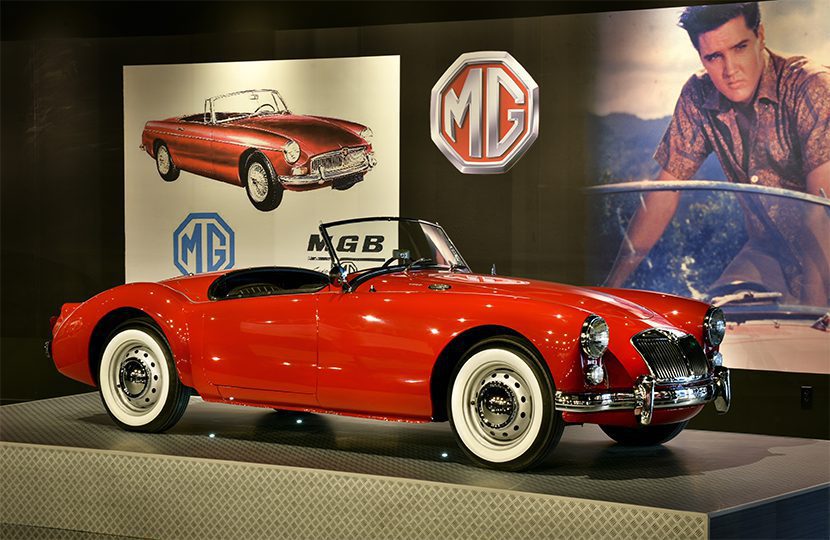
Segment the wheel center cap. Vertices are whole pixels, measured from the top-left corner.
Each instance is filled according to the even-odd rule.
[[[143,394],[147,388],[150,376],[146,367],[141,361],[131,358],[124,362],[120,371],[120,378],[121,388],[128,397],[135,398]]]
[[[481,421],[490,428],[499,429],[512,423],[515,417],[517,408],[515,395],[508,386],[500,382],[491,382],[482,387],[477,399],[476,408]]]

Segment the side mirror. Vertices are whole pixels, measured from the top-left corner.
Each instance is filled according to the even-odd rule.
[[[352,290],[347,280],[348,272],[343,266],[339,265],[334,265],[329,272],[330,284],[341,287],[345,292]]]

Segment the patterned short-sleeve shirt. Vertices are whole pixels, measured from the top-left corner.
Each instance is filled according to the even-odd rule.
[[[753,105],[754,118],[742,138],[736,106],[719,92],[705,71],[693,75],[684,85],[670,123],[653,157],[665,171],[680,179],[691,179],[710,152],[716,154],[729,181],[790,189],[805,193],[807,174],[830,159],[830,68],[817,65],[800,56],[783,58],[767,50],[767,58]],[[738,200],[744,208],[748,238],[778,259],[794,293],[800,291],[805,251],[803,207],[775,197],[739,196]]]
[[[830,67],[815,65],[802,56],[783,58],[767,50],[768,55],[754,103],[755,121],[750,127],[749,136],[748,168],[744,168],[744,150],[734,105],[718,91],[705,71],[693,75],[684,85],[671,121],[653,157],[663,169],[679,179],[690,179],[709,154],[715,151],[728,179],[733,182],[757,184],[806,191],[806,175],[815,168],[830,160]]]

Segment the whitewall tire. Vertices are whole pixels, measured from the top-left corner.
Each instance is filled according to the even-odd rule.
[[[189,400],[190,390],[179,381],[169,348],[163,334],[148,322],[135,320],[120,326],[111,333],[101,357],[98,372],[99,388],[104,405],[111,418],[122,428],[133,431],[159,432],[170,428],[181,418]]]
[[[469,457],[479,464],[489,467],[507,470],[523,470],[536,465],[547,456],[559,440],[564,425],[560,414],[555,411],[553,384],[547,371],[528,346],[514,338],[504,337],[484,341],[469,351],[463,360],[455,369],[448,393],[448,410],[450,422],[462,448]]]

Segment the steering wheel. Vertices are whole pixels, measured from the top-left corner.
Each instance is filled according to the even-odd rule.
[[[276,112],[276,110],[273,105],[269,104],[270,103],[266,103],[261,105],[254,111],[254,114],[258,114],[263,111],[267,111],[269,109],[271,110],[268,112]]]

